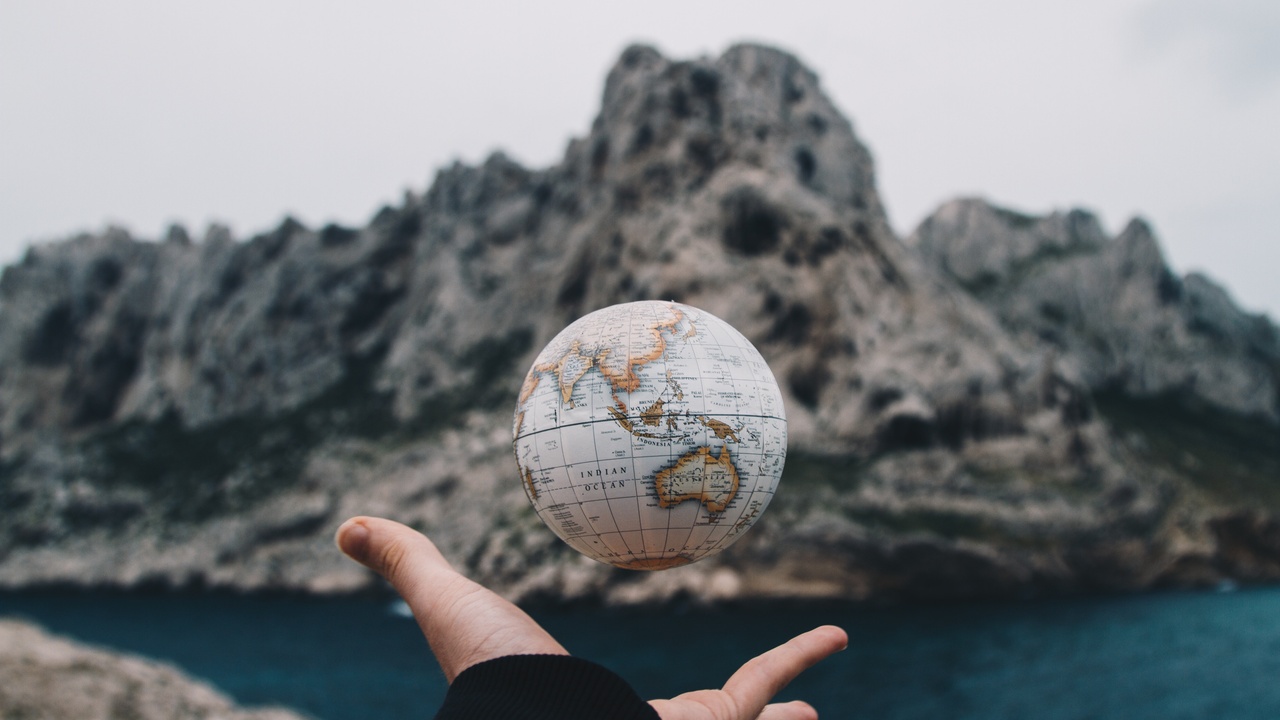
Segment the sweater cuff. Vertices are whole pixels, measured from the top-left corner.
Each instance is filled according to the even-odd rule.
[[[608,669],[587,660],[565,655],[512,655],[485,661],[469,667],[454,679],[435,720],[489,720],[493,718],[508,718],[512,720],[566,720],[580,718],[620,720],[660,720],[656,711],[638,696],[626,681]]]

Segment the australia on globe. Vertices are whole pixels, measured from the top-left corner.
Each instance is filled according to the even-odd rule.
[[[753,345],[733,327],[708,312],[674,302],[640,301],[603,308],[580,318],[559,333],[537,357],[520,390],[514,421],[514,450],[525,492],[540,518],[567,544],[591,558],[627,569],[656,570],[680,566],[719,552],[734,542],[758,519],[772,500],[785,464],[787,428],[781,393],[768,366]]]

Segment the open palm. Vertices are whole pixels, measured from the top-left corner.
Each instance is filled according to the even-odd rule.
[[[478,663],[505,656],[538,654],[567,655],[567,651],[530,616],[503,598],[456,572],[427,537],[403,525],[388,520],[362,517],[349,520],[339,528],[336,539],[341,551],[388,580],[409,606],[450,684],[464,670]],[[802,671],[847,645],[847,636],[840,628],[824,626],[803,634],[745,663],[719,690],[696,690],[668,700],[649,701],[662,720],[805,720],[818,717],[812,707],[800,701],[770,704],[770,699]]]

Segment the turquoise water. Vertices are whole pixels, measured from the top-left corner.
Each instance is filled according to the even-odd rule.
[[[741,662],[796,633],[822,623],[840,624],[851,633],[851,649],[806,672],[782,697],[809,699],[825,718],[905,718],[1173,720],[1199,718],[1246,720],[1280,718],[1280,588],[1222,593],[1183,593],[952,606],[877,608],[861,606],[747,607],[715,611],[615,612],[597,609],[547,610],[533,613],[574,652],[620,671],[648,698],[721,683]],[[0,593],[0,615],[24,615],[60,634],[173,662],[247,704],[286,704],[327,720],[374,718],[430,718],[446,688],[413,621],[395,614],[385,598],[49,592]]]

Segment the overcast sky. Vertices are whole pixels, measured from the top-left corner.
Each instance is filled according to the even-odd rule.
[[[1202,270],[1226,285],[1245,308],[1280,316],[1280,3],[1275,0],[1095,0],[1031,3],[1024,0],[904,0],[896,2],[510,2],[212,2],[5,0],[0,5],[0,264],[15,261],[28,244],[116,224],[153,239],[171,222],[182,222],[197,238],[215,220],[243,238],[272,227],[288,212],[311,226],[333,221],[359,226],[382,204],[399,202],[404,190],[424,191],[438,168],[457,159],[474,163],[498,148],[534,169],[558,162],[570,137],[584,135],[597,109],[605,74],[627,43],[645,41],[676,59],[718,54],[735,41],[761,41],[792,51],[811,67],[876,157],[880,189],[895,228],[904,236],[942,201],[974,194],[1034,214],[1076,206],[1094,210],[1113,233],[1136,214],[1152,222],[1175,270]]]

